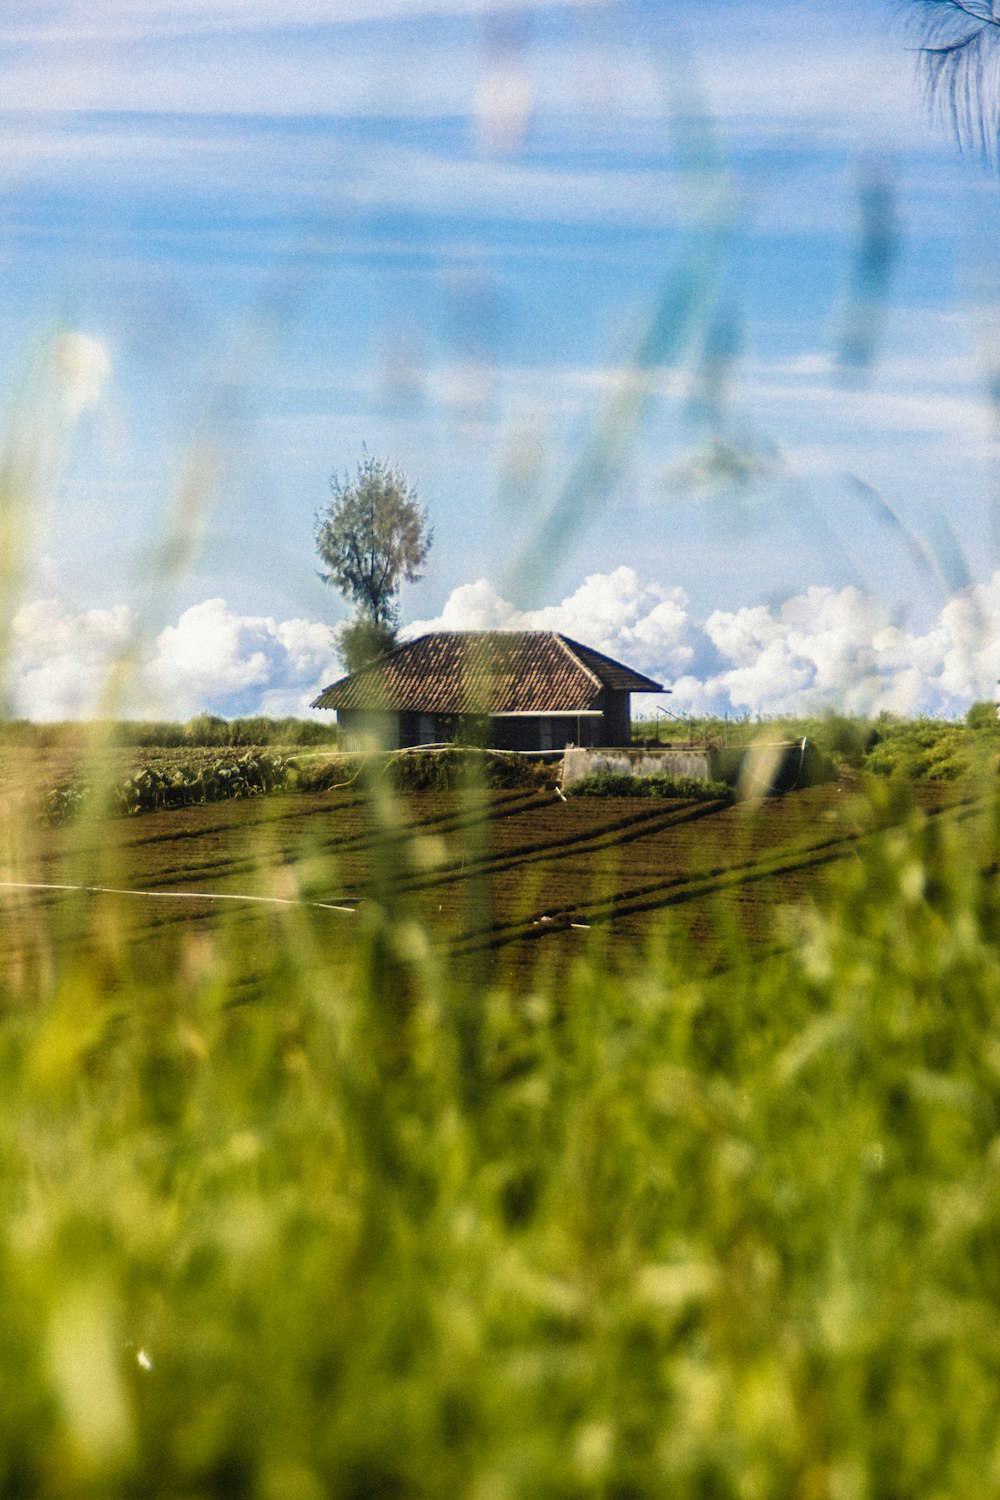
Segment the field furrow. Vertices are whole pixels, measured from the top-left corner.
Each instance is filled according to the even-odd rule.
[[[33,915],[45,911],[79,924],[81,903],[97,914],[113,906],[130,942],[143,945],[221,926],[234,933],[272,922],[280,945],[282,912],[297,901],[328,934],[316,940],[350,945],[354,924],[322,906],[358,907],[373,897],[410,912],[425,926],[436,948],[459,958],[493,954],[505,971],[531,964],[539,941],[577,953],[589,927],[603,928],[617,945],[639,943],[659,911],[671,910],[696,945],[709,944],[719,918],[736,923],[751,944],[772,943],[776,910],[786,903],[822,896],[824,869],[849,857],[866,837],[840,787],[832,785],[777,797],[754,809],[715,803],[582,799],[565,802],[534,792],[497,792],[473,800],[454,793],[415,793],[370,804],[353,792],[300,793],[159,811],[89,831],[86,824],[41,830],[0,872],[4,881],[105,888],[100,891],[1,890],[5,943],[9,952],[33,941]],[[927,798],[931,817],[966,818],[977,813],[979,798],[935,793]]]

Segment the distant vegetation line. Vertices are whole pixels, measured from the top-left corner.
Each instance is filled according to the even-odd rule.
[[[839,768],[866,771],[878,776],[902,775],[911,780],[957,780],[971,771],[979,771],[1000,752],[1000,729],[995,705],[989,701],[973,704],[962,721],[924,717],[909,719],[884,713],[874,718],[833,714],[820,716],[726,719],[718,717],[694,718],[678,721],[637,720],[632,727],[636,742],[676,741],[684,735],[690,744],[717,744],[737,748],[762,740],[809,740]]]
[[[280,718],[257,716],[230,719],[204,712],[187,721],[119,720],[97,725],[83,721],[38,722],[26,719],[0,720],[0,744],[48,748],[72,746],[97,729],[114,745],[142,748],[300,746],[319,745],[334,748],[340,743],[337,725],[288,716]]]
[[[836,713],[800,715],[689,716],[633,719],[633,740],[650,744],[693,740],[741,745],[767,734],[784,739],[810,738],[826,750],[848,756],[862,753],[874,745],[910,736],[937,738],[997,730],[997,711],[993,702],[974,703],[962,720],[923,716],[910,718],[884,713],[874,717]],[[323,720],[289,716],[254,715],[230,718],[205,711],[187,720],[138,719],[41,721],[24,718],[0,718],[0,743],[19,743],[50,747],[78,741],[96,729],[105,732],[114,743],[126,746],[174,748],[187,745],[204,747],[259,746],[271,744],[338,746],[340,739],[338,726],[328,716]]]
[[[546,793],[559,781],[558,763],[542,764],[517,755],[483,754],[468,746],[372,757],[341,753],[337,725],[291,718],[250,717],[230,720],[205,713],[188,721],[120,721],[101,724],[0,721],[0,775],[5,783],[27,785],[47,816],[59,820],[78,811],[98,785],[110,811],[131,813],[286,790],[317,792],[341,789],[375,776],[410,792],[459,789],[470,775],[491,788]],[[992,703],[975,704],[964,720],[828,717],[730,722],[714,719],[688,721],[689,743],[722,745],[737,755],[756,741],[807,740],[819,754],[828,776],[857,773],[916,782],[954,782],[970,775],[994,774],[1000,761],[1000,729]],[[729,789],[684,778],[603,776],[573,785],[574,795],[725,798]],[[635,741],[656,744],[656,723],[642,720],[635,725]]]

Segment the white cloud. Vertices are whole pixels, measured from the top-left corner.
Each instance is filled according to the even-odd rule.
[[[409,637],[434,629],[554,629],[606,653],[624,659],[641,670],[675,673],[689,666],[694,656],[686,594],[680,588],[668,589],[656,583],[643,582],[633,568],[621,566],[609,574],[590,574],[575,592],[559,604],[528,611],[518,610],[485,579],[453,591],[437,619],[412,623],[404,633]]]
[[[1000,575],[997,571],[990,580],[952,596],[925,632],[907,631],[888,622],[878,602],[855,588],[812,588],[775,609],[761,606],[711,614],[703,627],[718,656],[720,670],[675,684],[676,697],[692,708],[721,707],[756,713],[799,713],[818,706],[858,713],[897,712],[954,715],[963,713],[972,701],[995,698],[1000,670]]]
[[[73,611],[51,598],[34,600],[21,607],[13,618],[9,677],[12,685],[15,711],[23,716],[41,720],[85,717],[98,707],[112,662],[127,648],[136,627],[135,615],[126,607]]]
[[[639,223],[658,226],[676,220],[676,182],[673,170],[631,167],[608,171],[549,168],[510,160],[488,161],[448,158],[426,151],[386,148],[372,155],[356,179],[351,193],[354,202],[368,209],[391,205],[431,213],[464,212],[515,217],[530,221]]]
[[[326,671],[329,667],[332,644],[336,633],[328,625],[297,618],[279,623],[274,630],[276,638],[287,654],[290,668],[297,673],[308,676],[319,670]]]
[[[517,626],[518,615],[513,605],[499,594],[494,585],[483,578],[474,583],[460,586],[452,591],[437,619],[413,622],[403,630],[404,637],[411,638],[431,630],[476,630],[526,628]]]
[[[888,620],[876,599],[856,588],[812,587],[778,605],[755,605],[694,619],[684,590],[645,580],[632,568],[622,566],[607,574],[594,573],[557,605],[520,611],[486,579],[454,589],[437,619],[414,622],[404,633],[408,638],[431,629],[557,629],[629,664],[673,688],[672,707],[680,712],[803,713],[826,707],[853,713],[962,714],[973,700],[993,699],[1000,674],[1000,574],[950,598],[924,630],[906,629]],[[138,674],[124,712],[183,719],[203,710],[235,715],[303,713],[320,688],[337,675],[334,629],[315,621],[236,614],[218,597],[193,605],[139,650]],[[14,617],[10,675],[16,712],[37,719],[83,717],[98,710],[112,664],[137,641],[138,619],[128,607],[75,611],[51,598],[29,601]]]
[[[884,638],[885,622],[875,602],[852,586],[837,592],[828,588],[814,588],[787,601],[778,611],[761,605],[732,612],[716,611],[705,622],[705,633],[723,662],[730,664],[699,687],[702,695],[723,699],[730,708],[755,712],[800,711],[821,702],[867,712],[873,690],[884,698],[885,674],[877,643]]]
[[[975,443],[987,439],[992,432],[990,409],[982,391],[973,388],[966,394],[955,395],[939,389],[926,394],[884,389],[852,390],[841,384],[818,385],[798,384],[785,386],[761,382],[752,389],[758,403],[777,402],[784,406],[795,403],[820,407],[825,421],[832,423],[838,421],[856,428],[864,425],[887,432],[910,435],[941,434]]]
[[[593,574],[562,604],[532,612],[533,628],[558,629],[609,654],[620,656],[641,669],[655,667],[673,673],[690,664],[694,653],[688,638],[691,627],[687,611],[687,596],[681,588],[667,589],[656,583],[642,582],[633,568],[623,566],[606,575]]]
[[[335,675],[333,634],[328,626],[302,619],[277,621],[270,617],[238,615],[217,597],[192,606],[139,651],[139,667],[122,712],[184,719],[206,709],[234,716],[262,712],[278,715],[302,713],[325,682]],[[139,620],[129,608],[75,611],[52,599],[37,599],[23,606],[14,617],[10,675],[15,712],[36,719],[84,718],[100,708],[113,666],[138,641]]]
[[[487,95],[487,113],[517,120],[526,110],[525,90],[532,76],[539,83],[538,102],[549,113],[562,108],[661,121],[670,100],[697,79],[713,116],[737,131],[776,133],[780,141],[836,133],[870,142],[873,119],[889,132],[908,122],[912,92],[909,54],[872,27],[862,38],[850,17],[823,30],[817,13],[794,25],[797,6],[752,7],[750,17],[702,14],[691,28],[678,7],[666,7],[661,26],[651,26],[642,6],[597,0],[299,0],[291,7],[286,0],[68,0],[52,5],[19,1],[1,20],[3,102],[6,109],[155,109],[196,113],[475,114]],[[514,71],[498,68],[468,22],[495,12],[563,12],[587,8],[611,13],[588,36],[582,25],[556,43],[538,25]]]
[[[158,637],[151,667],[154,682],[162,681],[165,693],[181,691],[190,701],[200,701],[206,690],[225,697],[266,686],[271,670],[269,646],[275,638],[274,621],[239,617],[231,613],[222,599],[212,599],[186,609],[176,625],[166,627]]]
[[[223,599],[214,598],[188,608],[175,625],[166,627],[158,636],[143,678],[154,701],[173,717],[185,718],[207,707],[231,715],[259,712],[265,700],[273,713],[279,701],[283,712],[301,712],[329,676],[334,645],[328,628],[302,619],[278,622],[271,617],[237,615],[230,610]]]
[[[152,39],[198,34],[239,31],[257,33],[277,28],[325,26],[469,15],[516,10],[563,8],[564,3],[582,7],[602,0],[298,0],[291,11],[286,0],[148,0],[63,0],[60,5],[29,3],[19,5],[16,19],[0,22],[0,41],[33,43]]]
[[[801,713],[824,708],[865,714],[878,712],[960,714],[975,700],[994,698],[1000,672],[1000,570],[988,581],[952,596],[925,631],[909,631],[892,624],[875,598],[855,587],[813,587],[777,606],[761,605],[712,612],[702,624],[692,617],[685,592],[642,580],[632,568],[622,567],[609,574],[594,574],[560,604],[532,611],[519,611],[485,580],[454,590],[437,619],[413,624],[407,635],[430,629],[555,628],[625,661],[670,686],[676,710],[766,714]]]

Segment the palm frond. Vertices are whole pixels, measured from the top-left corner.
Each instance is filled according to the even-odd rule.
[[[948,123],[961,150],[978,155],[994,168],[1000,166],[1000,10],[989,0],[914,0],[910,7],[912,24],[918,41],[917,52],[919,73],[930,110]]]

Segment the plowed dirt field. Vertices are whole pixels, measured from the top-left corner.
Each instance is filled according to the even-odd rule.
[[[596,942],[633,950],[662,912],[670,911],[673,932],[710,955],[720,929],[731,952],[734,930],[754,948],[782,941],[782,909],[822,898],[826,870],[854,854],[864,836],[849,789],[832,784],[771,799],[755,809],[689,801],[559,800],[547,794],[502,792],[477,805],[453,793],[400,796],[379,810],[355,793],[292,794],[158,812],[100,824],[38,831],[29,854],[7,859],[1,872],[5,951],[9,960],[54,926],[83,931],[97,919],[114,921],[130,944],[148,945],[222,923],[237,934],[248,925],[272,924],[279,943],[282,922],[306,913],[315,932],[348,954],[372,895],[419,920],[439,950],[502,974],[531,967],[542,954],[558,963]],[[924,798],[931,812],[963,817],[967,803],[933,787]]]

